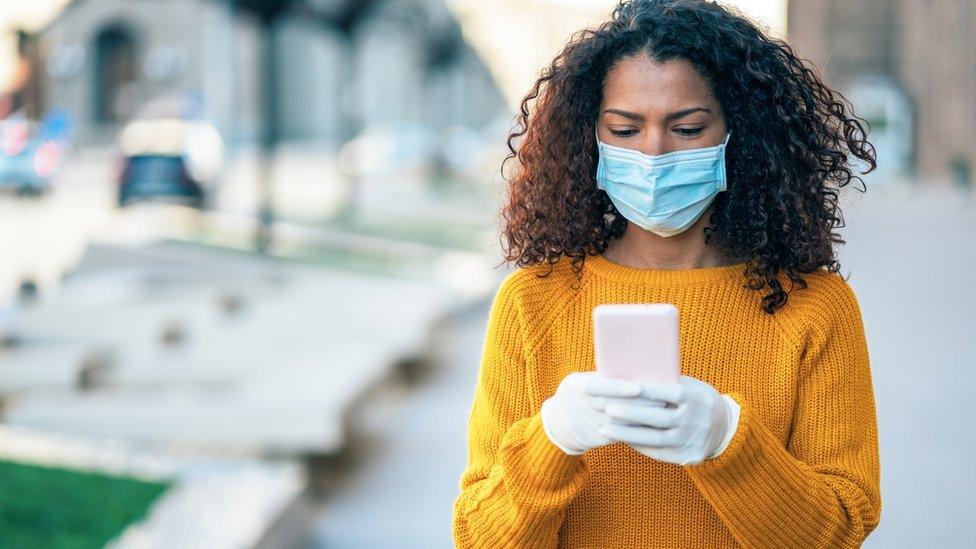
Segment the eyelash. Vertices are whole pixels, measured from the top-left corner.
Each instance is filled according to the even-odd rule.
[[[701,133],[704,128],[678,128],[674,130],[684,136],[695,136]],[[636,130],[632,130],[618,131],[610,130],[611,134],[618,137],[627,137],[636,133]]]

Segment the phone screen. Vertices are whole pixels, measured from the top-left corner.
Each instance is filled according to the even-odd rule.
[[[680,366],[678,324],[678,309],[670,303],[652,303],[648,304],[602,304],[593,309],[596,370],[602,375],[639,382],[658,381],[678,381],[680,377]]]

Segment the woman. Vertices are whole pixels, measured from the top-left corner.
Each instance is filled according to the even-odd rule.
[[[861,119],[782,41],[770,38],[743,17],[705,0],[635,0],[620,3],[604,25],[576,34],[523,100],[519,124],[507,142],[518,165],[504,210],[507,259],[521,266],[505,278],[493,300],[469,424],[468,461],[454,506],[453,536],[458,547],[716,548],[739,547],[857,547],[878,524],[881,507],[876,417],[867,346],[858,301],[838,270],[833,243],[843,243],[833,229],[843,226],[836,191],[855,178],[847,161],[854,156],[875,169],[875,158]],[[681,382],[636,384],[595,375],[591,313],[598,303],[674,303],[680,311]]]

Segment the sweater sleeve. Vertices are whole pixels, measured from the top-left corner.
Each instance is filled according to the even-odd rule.
[[[685,469],[736,539],[745,547],[858,547],[879,523],[881,508],[879,455],[875,405],[865,335],[859,306],[851,288],[838,277],[839,284],[829,284],[829,305],[805,316],[813,329],[803,351],[797,384],[797,401],[789,440],[786,448],[739,393],[730,395],[741,405],[739,425],[727,449],[716,458]]]
[[[555,547],[566,509],[585,484],[589,472],[581,456],[567,455],[550,441],[544,431],[538,410],[530,409],[525,372],[523,318],[517,296],[517,271],[508,276],[495,294],[490,312],[476,386],[468,423],[468,459],[459,483],[460,492],[453,504],[453,537],[457,548]]]

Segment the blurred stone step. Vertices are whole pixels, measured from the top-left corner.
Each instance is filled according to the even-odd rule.
[[[392,377],[400,360],[425,355],[435,321],[470,298],[440,282],[346,271],[179,243],[169,243],[149,251],[96,247],[57,294],[21,314],[18,329],[34,341],[66,342],[111,349],[111,361],[87,391],[76,391],[79,357],[37,352],[5,357],[0,376],[14,394],[7,401],[4,419],[7,423],[96,436],[120,436],[128,439],[270,453],[335,453],[344,446],[346,414],[374,385]],[[226,298],[236,303],[228,309]]]

